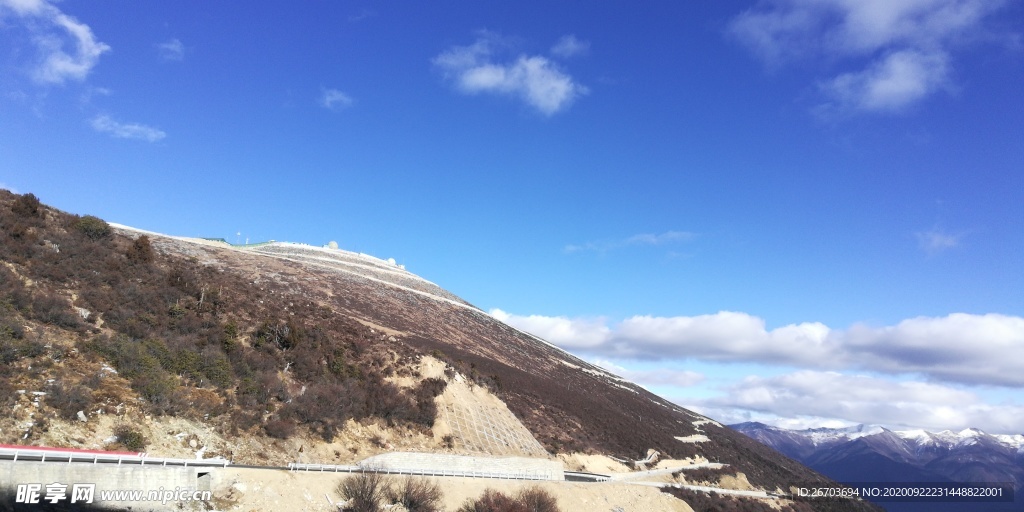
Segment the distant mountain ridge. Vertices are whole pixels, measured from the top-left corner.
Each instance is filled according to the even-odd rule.
[[[992,435],[975,428],[953,431],[930,432],[922,430],[893,431],[880,426],[860,425],[844,428],[825,428],[790,430],[753,422],[730,425],[730,427],[840,482],[1012,482],[1019,496],[1024,488],[1024,435]]]
[[[767,444],[772,444],[769,439],[779,437],[796,436],[809,442],[812,447],[850,441],[887,432],[903,440],[911,442],[921,447],[930,447],[951,449],[983,443],[995,443],[1018,452],[1024,452],[1024,434],[1008,435],[993,435],[976,428],[969,428],[956,432],[945,430],[938,432],[930,432],[920,429],[902,431],[888,429],[882,426],[861,424],[843,428],[817,428],[798,430],[785,429],[756,422],[746,422],[729,426]]]

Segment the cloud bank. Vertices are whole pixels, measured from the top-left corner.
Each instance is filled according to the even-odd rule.
[[[879,327],[856,325],[844,330],[834,329],[821,323],[809,322],[767,329],[764,320],[746,313],[725,311],[708,315],[667,317],[633,316],[611,326],[604,318],[577,319],[536,315],[522,316],[492,309],[492,316],[512,326],[539,336],[569,350],[576,350],[604,357],[656,360],[697,360],[709,362],[783,365],[816,370],[851,370],[881,372],[894,375],[913,374],[940,381],[964,384],[1024,387],[1024,318],[997,314],[978,315],[959,313],[941,317],[921,317],[904,320],[893,326]]]
[[[973,427],[990,432],[1024,432],[1024,406],[987,404],[975,393],[940,384],[906,381],[893,381],[865,375],[848,375],[835,372],[799,371],[790,374],[767,378],[751,376],[727,388],[724,396],[700,401],[695,407],[705,412],[715,411],[715,416],[730,423],[754,419],[761,414],[795,418],[841,418],[848,421],[936,430],[958,430]],[[819,426],[821,421],[814,421],[808,426]]]
[[[109,46],[97,40],[89,26],[64,13],[46,0],[0,0],[0,14],[11,13],[26,21],[26,25],[33,34],[33,39],[38,52],[38,59],[31,72],[33,80],[42,84],[62,84],[69,80],[82,81],[97,63],[101,55],[110,50]],[[66,50],[66,46],[72,46],[73,50]]]
[[[498,60],[500,51],[506,46],[498,35],[484,31],[475,42],[467,46],[455,46],[435,57],[431,63],[461,92],[472,95],[484,93],[508,96],[519,99],[543,115],[550,116],[565,110],[576,100],[589,92],[586,87],[578,83],[555,63],[541,55],[519,55],[511,60]]]
[[[1005,4],[1004,0],[761,0],[757,5],[736,17],[729,26],[729,32],[773,68],[797,60],[816,57],[853,63],[861,69],[840,74],[818,84],[826,99],[819,107],[825,111],[851,111],[884,112],[898,111],[950,86],[952,51],[957,47],[984,34],[986,18]]]

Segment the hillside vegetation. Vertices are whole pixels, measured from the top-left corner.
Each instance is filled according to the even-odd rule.
[[[48,429],[48,416],[74,423],[80,416],[123,415],[126,408],[151,417],[184,418],[207,425],[228,439],[301,439],[332,441],[355,419],[430,438],[438,415],[436,398],[456,375],[497,395],[549,453],[585,452],[639,460],[652,448],[668,458],[707,458],[726,463],[762,489],[786,489],[795,482],[825,482],[825,478],[749,439],[504,324],[464,302],[450,300],[297,258],[234,249],[116,228],[95,217],[69,214],[42,205],[35,197],[0,191],[0,370],[0,400],[15,408],[36,400],[0,428],[3,442],[31,443]],[[419,373],[420,364],[428,354],[446,365],[443,376],[427,378]],[[440,452],[459,448],[449,437],[432,448]],[[677,436],[707,435],[706,442],[680,442]],[[32,399],[17,391],[42,388],[46,394]]]
[[[330,440],[344,420],[373,417],[429,429],[437,412],[433,398],[444,389],[444,380],[426,380],[416,390],[406,391],[384,380],[393,374],[407,372],[415,352],[402,345],[386,345],[365,326],[311,302],[285,304],[250,292],[251,285],[232,273],[154,251],[149,237],[117,237],[109,225],[96,217],[67,215],[41,206],[32,195],[5,198],[0,214],[2,233],[0,279],[0,339],[3,360],[2,383],[10,392],[21,367],[30,375],[48,371],[54,382],[47,391],[47,403],[68,419],[96,404],[109,404],[105,391],[103,374],[76,375],[62,362],[72,357],[105,362],[130,384],[150,414],[214,419],[233,432],[261,429],[270,436],[287,437],[300,424],[313,430]],[[26,321],[38,324],[41,328],[29,329]],[[67,343],[52,343],[58,337]]]

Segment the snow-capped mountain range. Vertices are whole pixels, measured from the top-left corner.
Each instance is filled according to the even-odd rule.
[[[889,432],[902,439],[913,442],[920,446],[944,447],[950,449],[960,446],[970,446],[986,440],[1002,444],[1019,452],[1024,451],[1024,435],[992,435],[975,428],[969,428],[956,432],[945,430],[938,432],[929,432],[921,429],[909,430],[890,430],[882,426],[862,424],[844,428],[820,428],[800,430],[786,430],[758,423],[746,423],[731,426],[740,431],[756,429],[772,429],[804,436],[816,445],[850,441],[863,437]]]
[[[789,430],[754,422],[749,422],[729,426],[840,482],[958,482],[963,483],[1012,482],[1019,496],[1024,495],[1024,435],[992,435],[971,427],[960,431],[891,430],[880,426],[860,425],[844,428],[822,428],[799,430]]]

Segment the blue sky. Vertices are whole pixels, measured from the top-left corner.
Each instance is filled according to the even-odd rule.
[[[533,331],[679,402],[728,421],[759,419],[785,426],[880,423],[937,429],[974,426],[998,433],[1024,433],[1024,317],[1024,92],[1024,5],[1008,0],[777,0],[621,3],[540,2],[338,2],[233,4],[0,0],[0,184],[66,210],[169,234],[322,243],[392,258],[517,327]]]

